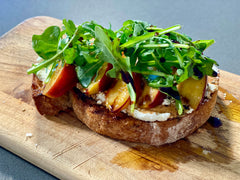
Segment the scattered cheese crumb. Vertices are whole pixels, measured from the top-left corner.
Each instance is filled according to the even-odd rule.
[[[213,70],[218,73],[219,73],[219,69],[215,64],[212,66],[212,70]]]
[[[26,133],[26,137],[32,137],[32,133]]]
[[[127,111],[128,110],[124,109],[120,111],[124,113],[125,113],[126,115]]]
[[[106,98],[105,99],[105,94],[101,92],[102,93],[98,93],[96,96],[97,104],[103,104],[105,102]]]
[[[44,68],[40,70],[36,73],[36,74],[39,80],[43,81],[43,83],[46,79],[48,75],[50,69],[48,68]]]
[[[26,139],[24,140],[28,140],[27,139],[32,137],[33,136],[32,133],[26,133]]]
[[[226,100],[224,101],[226,105],[230,105],[232,102],[232,100]]]
[[[188,114],[189,114],[193,112],[194,110],[194,109],[190,107],[190,109],[185,112]]]
[[[209,151],[204,149],[203,152],[203,154],[207,155],[212,152]]]
[[[212,91],[212,93],[216,91],[217,89],[218,91],[218,86],[213,84],[210,84],[209,82],[208,86],[211,93]]]
[[[35,148],[39,147],[38,146],[38,144],[35,144]]]
[[[170,99],[166,99],[168,98],[164,99],[163,103],[162,104],[162,105],[166,105],[167,106],[171,104],[171,103]]]
[[[225,101],[226,95],[226,93],[223,94],[223,98]]]
[[[218,86],[214,84],[208,83],[206,87],[205,95],[204,96],[209,99],[211,99],[211,93],[216,92],[214,91],[218,90]]]
[[[2,101],[2,103],[5,103],[7,101]]]

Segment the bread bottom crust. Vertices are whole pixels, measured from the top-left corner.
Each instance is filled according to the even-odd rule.
[[[50,98],[42,94],[43,82],[39,80],[35,74],[33,76],[32,85],[31,90],[32,88],[32,97],[35,103],[37,109],[41,115],[49,115],[51,116],[56,115],[61,111],[69,111],[71,108],[72,110],[72,103],[70,100],[70,98],[69,93],[63,95],[63,96],[56,98]]]
[[[113,113],[108,110],[104,106],[96,104],[93,100],[89,98],[78,90],[79,89],[74,89],[70,94],[71,99],[74,111],[78,118],[92,130],[100,134],[116,139],[128,141],[133,142],[137,142],[144,143],[157,146],[168,143],[171,143],[185,137],[193,132],[202,125],[209,119],[211,112],[215,105],[217,97],[217,91],[213,92],[211,99],[207,99],[200,105],[198,109],[189,114],[175,118],[170,119],[166,121],[162,121],[148,122],[139,120],[125,114],[121,112],[119,113]]]

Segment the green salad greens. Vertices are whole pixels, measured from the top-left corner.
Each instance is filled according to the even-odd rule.
[[[212,69],[213,65],[218,65],[215,61],[202,54],[204,50],[214,43],[214,40],[202,40],[194,41],[186,35],[175,32],[182,27],[178,25],[166,28],[159,28],[142,21],[127,20],[119,30],[115,31],[105,28],[93,21],[84,23],[80,25],[76,26],[73,21],[64,19],[62,29],[56,26],[50,26],[40,35],[33,35],[32,40],[32,47],[42,60],[39,63],[34,65],[28,70],[28,74],[35,73],[44,68],[51,67],[46,83],[50,79],[51,75],[59,61],[61,60],[68,64],[74,64],[76,67],[76,71],[79,81],[84,88],[88,87],[94,77],[104,62],[112,63],[113,67],[107,74],[111,77],[123,79],[127,84],[132,103],[132,110],[136,99],[136,95],[132,79],[132,72],[140,73],[145,79],[149,86],[160,89],[160,91],[175,99],[177,109],[180,115],[183,111],[183,106],[181,102],[180,96],[177,90],[177,85],[190,77],[197,79],[201,79],[204,75],[212,76],[216,76],[216,72]]]

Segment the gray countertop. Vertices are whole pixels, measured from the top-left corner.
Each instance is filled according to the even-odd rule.
[[[200,1],[194,0],[135,0],[126,0],[116,1],[104,0],[100,1],[86,0],[69,0],[71,1],[57,0],[46,1],[44,0],[10,0],[6,1],[1,1],[0,12],[0,36],[7,32],[25,19],[36,16],[44,15],[62,19],[64,18],[73,20],[77,25],[85,21],[94,20],[107,28],[110,22],[113,29],[119,28],[126,19],[137,19],[146,21],[157,26],[166,27],[177,24],[181,24],[183,26],[181,31],[190,36],[193,40],[204,39],[213,39],[217,42],[209,48],[204,54],[218,61],[221,69],[240,75],[238,55],[240,38],[238,34],[240,31],[240,13],[239,9],[240,5],[240,1],[236,0],[204,0]],[[29,163],[0,147],[0,179],[55,179],[55,178]]]

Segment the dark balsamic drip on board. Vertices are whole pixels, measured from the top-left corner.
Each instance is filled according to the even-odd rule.
[[[222,124],[222,123],[220,119],[216,117],[212,117],[212,116],[208,119],[208,123],[215,128],[217,128],[223,125]]]

